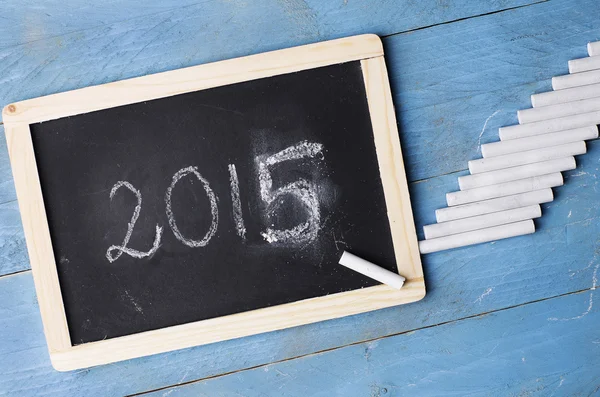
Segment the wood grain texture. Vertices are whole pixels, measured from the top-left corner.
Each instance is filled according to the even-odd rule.
[[[420,302],[350,317],[209,345],[68,373],[56,373],[51,367],[46,348],[30,273],[0,278],[0,290],[7,298],[0,297],[0,313],[4,313],[4,328],[0,327],[0,341],[11,341],[0,345],[0,354],[8,358],[0,361],[1,385],[9,394],[21,395],[78,396],[82,389],[93,395],[124,395],[208,377],[371,339],[416,329],[588,288],[593,285],[594,272],[600,260],[597,237],[600,233],[598,214],[598,179],[597,160],[600,155],[600,141],[589,143],[589,156],[582,156],[580,169],[565,173],[565,185],[555,190],[557,200],[543,205],[544,216],[537,221],[538,232],[530,236],[426,255],[423,259],[429,294]],[[456,182],[456,173],[413,184],[411,188],[418,231],[423,224],[436,220],[433,209],[443,203],[443,196],[432,193],[443,191]],[[16,307],[11,296],[18,297],[28,303]],[[26,332],[16,332],[23,324],[29,324]],[[15,369],[14,362],[20,362],[19,367]]]
[[[498,127],[517,124],[516,111],[530,107],[530,94],[551,90],[551,77],[568,73],[568,60],[585,56],[587,42],[595,37],[600,38],[600,22],[594,13],[585,13],[580,10],[596,9],[597,3],[593,0],[553,0],[541,4],[426,29],[410,34],[389,37],[384,43],[395,103],[409,180],[413,181],[464,169],[466,161],[478,158],[480,144],[498,140]]]
[[[592,291],[539,302],[487,315],[478,319],[471,319],[339,349],[328,353],[314,355],[143,395],[150,397],[188,397],[209,396],[214,397],[240,395],[247,397],[264,396],[430,396],[594,396],[600,389],[598,369],[600,365],[600,339],[596,328],[600,320],[600,309],[591,303],[596,293]]]
[[[29,127],[27,124],[14,124],[6,127],[7,144],[17,192],[19,206],[25,237],[28,242],[27,249],[32,269],[36,269],[33,274],[48,348],[51,354],[69,348],[71,344],[54,255],[48,224]]]
[[[375,34],[350,37],[141,77],[23,101],[7,105],[3,111],[8,146],[36,289],[52,364],[58,371],[67,371],[149,355],[317,322],[416,301],[425,295],[423,275],[393,107],[381,42]],[[351,61],[362,59],[363,75],[382,183],[388,205],[388,214],[399,272],[408,280],[399,292],[385,285],[328,295],[260,309],[75,346],[71,345],[39,179],[29,128],[29,124],[220,86]]]
[[[4,132],[3,125],[0,125],[0,204],[9,202],[15,199],[16,195],[14,188],[12,174],[9,161],[5,135]]]
[[[567,73],[567,60],[585,55],[585,45],[592,35],[600,37],[600,22],[590,13],[579,13],[577,9],[588,9],[594,5],[593,0],[555,0],[550,2],[389,37],[385,41],[394,97],[399,115],[399,127],[402,140],[407,140],[403,147],[409,180],[417,180],[463,169],[465,160],[476,158],[481,130],[481,142],[488,142],[496,136],[496,127],[516,123],[515,111],[528,106],[527,99],[531,93],[549,89],[551,76]],[[180,19],[166,19],[164,24],[156,25],[156,18],[134,22],[126,22],[62,37],[60,45],[48,40],[35,41],[26,47],[13,47],[0,51],[0,59],[6,59],[7,71],[0,80],[0,103],[5,104],[23,99],[206,62],[366,31],[380,33],[373,22],[361,21],[364,30],[357,29],[357,15],[347,14],[344,8],[325,15],[334,20],[321,19],[323,24],[329,23],[339,34],[320,32],[319,36],[296,36],[286,23],[281,35],[274,36],[272,30],[262,31],[256,23],[239,19],[257,15],[240,12],[235,15],[216,15],[190,8]],[[237,37],[242,23],[259,30]],[[279,26],[278,12],[269,12],[270,26]],[[228,18],[232,18],[225,31],[222,24]],[[203,37],[208,32],[216,32],[217,36]],[[531,57],[531,48],[537,51],[537,57]],[[554,30],[545,29],[549,23],[553,23]],[[215,19],[209,22],[205,20],[209,14]],[[22,56],[25,51],[36,56]]]
[[[364,79],[375,144],[388,215],[398,270],[399,274],[408,279],[422,279],[423,273],[413,216],[406,175],[397,128],[394,108],[389,83],[389,79],[384,58],[382,56],[361,61],[361,65]],[[425,285],[421,293],[425,296]]]
[[[337,320],[70,373],[57,373],[50,367],[30,273],[0,278],[0,310],[3,320],[0,330],[0,390],[9,395],[39,396],[122,395],[163,387],[409,330],[590,287],[597,260],[598,220],[598,142],[589,143],[589,153],[578,158],[578,168],[566,174],[565,185],[555,190],[556,200],[543,206],[544,215],[537,223],[538,232],[526,238],[424,256],[423,261],[429,290],[427,298],[418,303]],[[497,140],[497,127],[517,123],[515,110],[530,107],[529,94],[550,90],[550,77],[567,73],[567,60],[587,56],[586,42],[600,39],[599,21],[591,10],[598,6],[594,1],[551,0],[545,3],[389,37],[384,42],[407,170],[411,193],[417,228],[435,221],[434,209],[445,207],[444,193],[458,189],[456,177],[466,172],[419,180],[466,168],[466,161],[479,157],[478,144]],[[80,18],[90,28],[57,37],[39,36],[37,41],[0,48],[0,104],[22,99],[207,62],[357,33],[394,33],[392,26],[423,26],[445,20],[447,16],[468,17],[467,9],[480,8],[483,2],[395,2],[382,2],[380,7],[366,7],[362,2],[324,2],[314,15],[300,3],[285,10],[270,3],[221,3],[240,6],[217,14],[213,1],[156,16],[125,20],[106,18],[107,24],[97,28],[90,19],[102,19],[87,12],[68,14],[35,6],[67,25]],[[535,345],[547,342],[545,327],[522,316],[525,326],[539,332],[524,348],[536,355]],[[498,389],[496,396],[533,392],[540,382],[522,383],[522,389]],[[555,395],[576,394],[581,389],[568,378]],[[476,334],[461,331],[451,339],[454,344],[467,344]],[[409,362],[435,367],[440,361],[428,361],[429,349]],[[481,372],[481,380],[496,379],[489,387],[506,384],[511,372],[505,378]],[[523,370],[540,378],[559,369],[537,367]],[[18,2],[17,19],[24,21],[33,8]],[[12,24],[0,24],[7,31],[0,40],[15,40]],[[0,191],[6,202],[15,198],[11,183]],[[0,247],[23,243],[18,233],[10,240],[0,240]],[[597,329],[599,324],[577,328],[577,321],[565,333]],[[508,329],[502,324],[481,329],[480,334]],[[44,29],[52,34],[60,23],[43,22]],[[8,161],[6,151],[0,149],[0,172]],[[0,275],[10,271],[6,261],[0,261]],[[349,364],[329,360],[321,358],[330,367]],[[560,339],[566,346],[577,346],[577,340]],[[375,374],[381,367],[378,360],[370,361]],[[469,320],[467,329],[488,317]],[[492,2],[501,8],[514,2]],[[441,378],[436,384],[455,385]],[[553,304],[558,311],[563,305],[558,300]],[[585,298],[577,307],[586,310]]]
[[[368,0],[325,2],[314,0],[261,0],[250,3],[241,0],[227,1],[172,0],[143,2],[128,0],[117,2],[113,0],[93,5],[83,0],[74,0],[67,3],[57,0],[49,0],[42,3],[7,0],[2,3],[0,48],[15,46],[45,40],[53,41],[55,45],[63,44],[62,35],[77,34],[94,29],[102,31],[111,25],[128,24],[139,27],[140,32],[150,29],[156,37],[169,32],[173,35],[192,34],[191,41],[205,36],[222,43],[228,43],[230,38],[241,40],[248,44],[266,45],[285,36],[289,39],[313,41],[319,37],[326,39],[352,34],[349,29],[357,33],[370,32],[375,28],[379,34],[385,35],[529,4],[532,0],[488,0],[475,2],[464,0],[441,4],[434,0],[415,2],[379,1],[376,8]],[[204,29],[189,29],[194,23]],[[305,43],[297,41],[289,46]],[[256,38],[257,33],[266,35]],[[259,49],[254,52],[261,52],[267,49]]]
[[[4,124],[8,126],[14,123],[30,124],[151,100],[232,84],[341,63],[382,56],[383,52],[381,40],[376,35],[366,34],[300,46],[211,63],[104,84],[41,97],[10,104],[4,107],[2,114]]]
[[[20,215],[17,202],[15,201],[16,197],[6,142],[3,125],[0,125],[0,205],[0,275],[5,275],[29,269],[30,267]]]
[[[25,242],[18,205],[16,201],[0,204],[0,267],[4,274],[8,274],[29,269],[29,259],[26,251]]]
[[[50,355],[53,367],[60,371],[68,371],[166,352],[201,345],[268,332],[341,317],[420,300],[424,295],[424,285],[422,277],[406,281],[400,292],[387,285],[383,285],[303,300],[291,303],[194,322],[96,342],[92,342],[62,349],[58,351],[51,350]],[[56,331],[51,329],[50,336]]]

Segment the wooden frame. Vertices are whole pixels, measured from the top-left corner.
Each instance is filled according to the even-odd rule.
[[[156,74],[28,100],[6,106],[3,111],[7,141],[32,270],[50,356],[54,369],[64,371],[108,363],[326,320],[416,301],[425,296],[425,289],[419,251],[388,78],[380,39],[374,35],[361,35]],[[246,312],[74,346],[71,342],[46,215],[29,126],[33,123],[240,82],[356,60],[361,61],[377,154],[399,272],[408,280],[400,291],[383,285],[324,296]]]

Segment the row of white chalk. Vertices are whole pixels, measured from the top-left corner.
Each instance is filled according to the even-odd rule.
[[[533,233],[536,229],[532,220],[541,216],[541,204],[554,200],[552,188],[563,184],[562,172],[576,168],[574,156],[586,153],[585,140],[598,138],[598,126],[600,122],[600,41],[588,44],[589,57],[569,61],[569,74],[552,78],[553,91],[531,96],[532,108],[518,111],[519,125],[499,128],[500,141],[481,145],[482,158],[468,162],[470,174],[458,178],[460,191],[448,193],[445,198],[449,207],[436,210],[436,224],[427,225],[423,227],[425,240],[419,242],[420,253],[428,253]]]
[[[467,163],[471,175],[459,177],[460,191],[446,194],[448,207],[436,211],[436,224],[424,226],[425,240],[418,242],[422,254],[533,233],[536,229],[532,219],[542,216],[540,204],[554,200],[552,188],[564,184],[561,171],[572,170],[576,166],[574,156],[586,153],[585,140],[598,138],[598,125],[600,121],[600,42],[587,44],[590,57],[569,61],[569,75],[556,77],[552,81],[554,91],[531,96],[532,108],[518,112],[519,125],[500,128],[499,132],[501,141],[482,145],[481,149],[483,158]],[[403,286],[405,278],[398,274],[382,268],[345,251],[340,259],[340,264],[397,289]]]

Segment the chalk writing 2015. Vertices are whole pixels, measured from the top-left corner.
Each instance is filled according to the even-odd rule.
[[[233,216],[236,228],[237,234],[243,239],[245,239],[246,230],[244,224],[240,197],[239,184],[236,168],[234,164],[229,164],[228,167],[230,175],[231,192],[231,196],[233,208]]]
[[[131,219],[128,225],[127,231],[121,246],[113,245],[109,247],[106,253],[106,257],[111,264],[120,257],[122,253],[126,253],[126,254],[136,258],[143,258],[152,255],[159,247],[162,235],[162,227],[156,225],[156,230],[155,239],[152,248],[146,252],[136,250],[126,247],[132,235],[133,229],[141,211],[142,197],[140,191],[134,188],[129,182],[123,181],[118,181],[113,187],[110,193],[110,199],[112,199],[119,188],[124,186],[134,193],[137,199],[137,204]],[[115,250],[116,254],[112,255]]]
[[[285,195],[291,195],[295,197],[304,205],[308,216],[308,220],[290,229],[281,230],[268,227],[265,232],[261,233],[264,239],[270,243],[275,242],[282,242],[296,244],[306,243],[312,241],[316,238],[320,224],[320,210],[316,187],[311,182],[301,179],[286,185],[272,192],[272,180],[269,168],[283,162],[308,158],[313,158],[319,154],[322,154],[323,148],[321,144],[304,141],[265,158],[257,157],[261,199],[267,204],[267,215],[274,213],[280,208],[280,198]]]
[[[266,204],[263,218],[265,222],[282,208],[283,196],[292,196],[302,204],[306,214],[306,220],[291,228],[279,230],[272,225],[260,234],[267,243],[282,243],[288,245],[297,245],[309,243],[315,240],[319,232],[321,219],[318,189],[313,182],[301,178],[274,190],[271,172],[271,168],[283,162],[315,158],[320,154],[320,160],[324,159],[322,144],[303,141],[271,155],[262,155],[255,158],[257,169],[261,200]],[[196,166],[189,166],[181,169],[173,175],[171,184],[167,189],[165,196],[166,214],[170,228],[177,240],[189,247],[193,248],[206,246],[217,231],[219,220],[217,198],[208,181],[201,175]],[[181,179],[191,174],[202,183],[210,205],[211,223],[205,235],[199,241],[184,236],[178,227],[172,208],[171,196],[174,188]],[[145,252],[132,249],[127,247],[141,210],[142,194],[128,181],[118,181],[113,187],[110,193],[111,201],[117,191],[123,186],[133,192],[137,199],[137,204],[127,228],[127,232],[121,245],[111,245],[106,252],[106,257],[110,263],[115,261],[124,253],[135,258],[149,257],[159,249],[163,228],[157,224],[154,242],[151,249]],[[230,179],[231,196],[236,233],[243,241],[246,237],[246,229],[244,225],[238,177],[235,165],[229,163],[228,168]]]
[[[218,222],[218,216],[217,199],[207,180],[201,176],[196,167],[190,166],[180,170],[173,176],[171,184],[167,190],[165,197],[166,208],[166,212],[171,229],[177,239],[189,247],[202,247],[208,244],[208,243],[217,230]],[[192,240],[183,236],[177,226],[174,215],[172,211],[171,200],[172,191],[179,180],[189,174],[194,174],[198,180],[202,182],[210,203],[212,220],[210,227],[205,236],[200,240]]]

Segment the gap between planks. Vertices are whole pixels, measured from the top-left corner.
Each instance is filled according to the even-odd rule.
[[[381,39],[396,35],[403,34],[447,24],[458,22],[466,20],[518,9],[547,2],[550,0],[540,0],[527,4],[505,8],[503,9],[456,19],[437,23],[424,26],[395,32],[380,36]],[[128,19],[124,19],[112,21],[110,24],[122,23],[135,20],[141,18],[158,15],[170,12],[176,9],[184,9],[204,4],[200,1],[195,3],[167,9],[154,13],[141,15]],[[95,29],[102,27],[107,25],[96,25],[83,29],[79,29],[63,33],[53,36],[45,37],[20,43],[17,45],[20,46],[27,45],[33,43],[50,39],[54,39]],[[0,120],[0,126],[2,123]]]
[[[414,28],[385,35],[381,35],[380,38],[382,39],[390,37],[397,35],[409,33],[434,27],[463,21],[468,20],[474,18],[482,17],[523,8],[527,7],[532,6],[550,1],[551,0],[540,0],[531,3],[512,7],[507,8],[500,10],[491,11],[486,13],[479,14],[438,23],[433,24],[425,26]]]
[[[11,277],[22,274],[22,273],[31,272],[31,269],[22,269],[24,270],[19,270],[14,272],[1,275],[0,276],[0,282],[5,278]]]
[[[195,380],[129,395],[130,397],[143,395],[147,393],[163,390],[170,388],[224,376],[236,373],[296,359],[323,353],[339,349],[346,347],[369,342],[400,335],[420,330],[425,329],[478,317],[526,305],[560,297],[590,291],[593,287],[587,289],[565,293],[560,295],[553,296],[499,309],[472,315],[435,324],[387,335],[372,339],[367,339],[319,351],[255,366]],[[438,26],[501,13],[536,5],[548,2],[550,0],[541,0],[526,4],[502,9],[452,20],[400,31],[380,36],[382,39],[402,34],[405,34]],[[158,12],[129,19],[123,19],[113,23],[120,23],[128,21],[132,21],[138,18],[162,14],[168,12],[176,8],[188,8],[200,4],[199,2],[180,7],[164,10]],[[466,168],[442,173],[442,174],[421,179],[410,181],[409,184],[425,182],[430,180],[452,174],[469,170]],[[98,28],[100,25],[83,29],[75,30],[51,37],[50,38],[60,37]],[[11,273],[0,275],[0,280],[6,277],[10,277],[31,271],[31,269],[26,269]],[[39,39],[20,44],[22,45],[27,44],[48,39],[49,38],[41,38]],[[15,199],[0,203],[0,205],[11,203],[18,200]],[[5,125],[0,118],[0,126]],[[594,141],[599,139],[589,140]]]
[[[0,206],[16,202],[17,201],[16,197],[15,199],[13,199],[3,202],[0,203]],[[12,182],[12,179],[11,180]]]
[[[442,173],[438,175],[432,176],[425,178],[408,181],[409,186],[413,184],[427,182],[433,179],[439,178],[460,172],[469,172],[470,175],[469,168],[463,168],[465,169],[454,170]],[[17,201],[16,197],[15,199],[10,200],[0,203],[0,206],[15,202]],[[600,138],[591,139],[585,141],[590,142],[600,141]],[[0,120],[0,126],[3,124]],[[0,278],[4,276],[0,275]],[[549,0],[544,0],[547,1]]]
[[[541,0],[527,4],[503,9],[452,20],[424,26],[416,28],[404,30],[380,36],[381,39],[391,37],[397,35],[409,33],[430,28],[437,26],[463,21],[470,19],[496,14],[536,5],[548,2],[550,0]],[[460,169],[451,171],[438,175],[426,178],[409,181],[409,184],[423,182],[435,178],[440,177],[458,172],[467,171],[469,169]],[[97,27],[91,27],[87,29],[81,29],[55,36],[53,37],[59,37],[92,29],[97,28]],[[133,20],[140,17],[136,17],[129,19],[124,19],[116,22],[123,22]],[[170,11],[171,9],[165,10],[149,15],[156,15]],[[39,38],[41,39],[31,41],[23,44],[27,44],[46,39],[47,38]],[[201,3],[196,3],[181,7],[184,8],[190,7]],[[1,205],[15,201],[17,200],[11,200],[0,204]],[[4,124],[0,118],[0,127]]]
[[[546,2],[550,0],[540,0],[528,4],[506,8],[504,9],[489,12],[456,19],[411,29],[404,30],[381,36],[381,38],[388,37],[399,34],[408,33],[437,26],[466,20],[479,17],[517,9]],[[203,4],[201,1],[195,3],[177,7],[174,7],[154,13],[146,14],[127,19],[123,19],[111,21],[111,24],[122,23],[135,20],[141,18],[158,15],[170,12],[176,9],[184,9]],[[67,32],[54,36],[46,37],[21,43],[18,45],[25,45],[44,40],[56,38],[68,35],[75,34],[105,26],[103,25],[94,25],[96,26],[91,26],[85,29],[80,29]]]
[[[516,305],[506,307],[458,318],[418,328],[411,329],[400,332],[382,336],[375,338],[362,340],[322,350],[271,362],[220,374],[163,387],[157,389],[149,390],[129,395],[127,397],[141,396],[148,393],[164,390],[171,388],[230,375],[236,373],[250,370],[301,358],[307,357],[332,351],[351,346],[409,333],[438,326],[479,317],[494,313],[519,307],[551,299],[554,299],[569,295],[588,292],[594,290],[593,284],[590,288],[574,291],[530,301]],[[410,182],[410,184],[422,182],[437,178],[457,172],[468,171],[468,169],[453,171],[436,176]],[[4,278],[16,276],[24,273],[31,272],[30,268],[12,273],[0,275],[0,281]],[[17,201],[16,199],[8,201],[4,204]],[[595,139],[590,141],[596,141],[600,139]]]
[[[392,337],[438,326],[471,319],[528,305],[552,299],[559,299],[564,296],[583,293],[590,291],[593,287],[590,288],[566,293],[558,295],[547,297],[516,305],[481,313],[409,330],[383,336],[376,338],[363,340],[319,351],[259,365],[185,382],[129,395],[130,397],[137,396],[141,396],[149,393],[221,377],[270,365],[282,363],[288,361],[311,356],[337,350],[342,348]],[[532,3],[508,8],[504,9],[439,23],[397,32],[381,36],[381,38],[385,38],[401,34],[408,33],[433,27],[466,20],[473,18],[485,16],[527,7],[547,2],[549,0],[542,0]],[[438,175],[416,180],[409,182],[410,184],[423,182],[455,173],[469,170],[467,168],[448,172]],[[0,275],[0,279],[13,276],[32,271],[29,269],[25,269],[8,274]],[[80,29],[55,36],[59,37],[92,29],[99,27],[95,26],[85,29]],[[170,11],[165,10],[149,15],[157,15]],[[116,22],[122,22],[137,19],[136,18],[124,19]],[[26,44],[46,39],[46,37],[38,40],[34,40],[23,44]],[[0,205],[10,203],[17,200],[10,200],[0,204]],[[181,8],[185,8],[201,3],[194,3]],[[0,127],[4,124],[0,119]]]
[[[354,342],[339,346],[310,353],[275,361],[269,363],[227,372],[221,374],[184,382],[128,395],[124,397],[136,397],[165,390],[172,388],[180,387],[199,382],[205,382],[209,380],[231,375],[238,373],[257,369],[294,360],[313,356],[344,348],[361,344],[374,342],[376,341],[431,328],[444,325],[477,318],[517,308],[528,305],[546,301],[553,299],[559,299],[566,296],[594,291],[597,287],[593,285],[589,288],[570,292],[543,298],[520,304],[467,316],[460,318],[426,326],[370,339]]]
[[[420,179],[412,180],[408,181],[409,186],[413,184],[426,182],[434,179],[439,178],[460,172],[469,172],[470,173],[468,167],[461,169],[448,171],[441,174]],[[16,197],[15,199],[10,200],[0,203],[0,205],[3,205],[15,202],[17,201]],[[585,141],[590,142],[600,141],[600,138],[591,139]],[[0,120],[0,126],[3,124]],[[476,161],[481,158],[477,158]],[[543,2],[547,1],[549,0],[545,0]],[[0,279],[2,276],[0,274]]]

